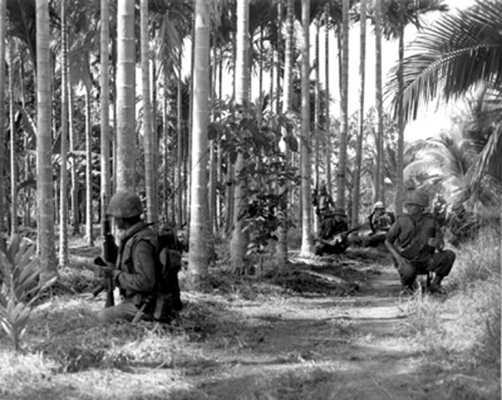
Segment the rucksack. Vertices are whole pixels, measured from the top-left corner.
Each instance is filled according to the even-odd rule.
[[[183,306],[181,301],[178,274],[182,266],[182,261],[181,257],[182,251],[182,245],[178,239],[175,231],[171,228],[162,228],[157,234],[157,255],[158,263],[156,280],[157,284],[156,288],[157,298],[154,314],[154,319],[162,321],[165,320],[171,320],[173,312],[180,311]]]

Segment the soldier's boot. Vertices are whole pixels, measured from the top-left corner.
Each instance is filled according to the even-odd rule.
[[[431,293],[443,294],[444,293],[444,289],[441,286],[441,284],[443,277],[436,274],[436,275],[431,283],[430,288]]]

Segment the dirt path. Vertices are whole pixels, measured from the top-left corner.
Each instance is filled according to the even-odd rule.
[[[220,399],[422,399],[445,398],[439,369],[424,365],[423,352],[411,345],[405,329],[407,298],[400,298],[397,275],[391,267],[384,265],[369,268],[367,263],[362,274],[370,278],[360,284],[355,295],[342,297],[329,295],[288,297],[277,301],[260,301],[236,302],[232,307],[239,316],[230,322],[223,335],[205,343],[206,356],[213,361],[201,375],[189,377],[201,396],[194,394],[195,398]],[[332,265],[314,273],[329,282],[333,280],[339,267]]]

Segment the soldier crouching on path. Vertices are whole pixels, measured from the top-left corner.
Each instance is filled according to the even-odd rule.
[[[115,266],[109,263],[100,269],[100,275],[105,281],[111,278],[115,286],[119,288],[122,301],[119,305],[106,308],[98,312],[97,317],[100,322],[110,322],[118,319],[133,321],[140,319],[153,320],[155,308],[156,270],[156,255],[157,237],[155,232],[141,218],[143,209],[140,198],[135,193],[124,191],[119,191],[111,198],[107,213],[113,217],[113,221],[116,227],[116,237],[119,246],[117,260]]]
[[[340,207],[334,208],[333,216],[324,220],[321,224],[314,249],[314,254],[320,256],[325,253],[330,254],[340,254],[344,252],[350,244],[347,236],[345,233],[348,229],[348,225],[345,219],[346,215],[344,209]]]
[[[431,293],[442,292],[441,282],[450,272],[456,257],[455,253],[450,250],[443,250],[444,243],[441,230],[433,216],[424,213],[424,209],[428,206],[429,200],[427,193],[414,191],[404,203],[407,213],[399,216],[388,233],[385,244],[391,253],[395,266],[398,270],[403,289],[414,289],[417,275],[433,272],[435,275],[430,287]]]

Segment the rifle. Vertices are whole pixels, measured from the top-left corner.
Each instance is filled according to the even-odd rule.
[[[331,240],[327,240],[319,237],[316,238],[316,240],[324,244],[332,246],[341,241],[341,240],[344,236],[348,236],[349,234],[359,230],[368,225],[368,223],[366,223],[356,227],[340,233],[336,234]]]
[[[118,254],[118,248],[115,243],[114,238],[111,232],[111,226],[110,221],[107,217],[104,222],[104,237],[102,249],[102,255],[94,259],[94,264],[101,266],[105,266],[109,263],[115,264]],[[109,278],[106,285],[101,285],[93,291],[93,296],[96,297],[100,292],[106,288],[107,294],[105,305],[105,308],[109,307],[114,306],[114,286],[112,278]]]

